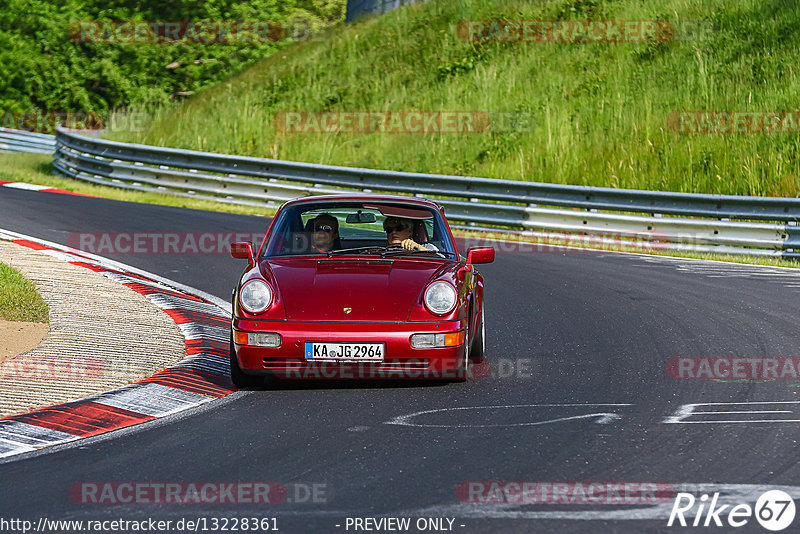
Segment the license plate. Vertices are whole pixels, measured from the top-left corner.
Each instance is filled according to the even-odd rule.
[[[355,361],[382,362],[384,358],[385,343],[340,343],[318,342],[305,342],[305,356],[306,360],[330,361]]]

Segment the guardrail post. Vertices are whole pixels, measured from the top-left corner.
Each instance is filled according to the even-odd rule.
[[[790,249],[794,249],[795,252],[800,252],[800,226],[795,224],[793,225],[787,225],[786,228],[787,238],[782,245],[784,250]]]

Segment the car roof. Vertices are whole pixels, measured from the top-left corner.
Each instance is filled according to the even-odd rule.
[[[408,203],[412,204],[423,205],[441,210],[441,205],[434,201],[425,198],[383,194],[353,194],[346,193],[335,195],[325,195],[301,197],[287,201],[283,206],[294,205],[304,203],[313,203],[320,202],[325,203],[339,201],[354,201],[379,202]]]

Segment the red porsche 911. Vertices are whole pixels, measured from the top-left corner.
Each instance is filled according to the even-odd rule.
[[[408,197],[368,195],[304,197],[287,202],[278,210],[257,252],[252,243],[232,243],[231,256],[249,261],[234,293],[230,357],[231,379],[237,387],[259,386],[267,374],[283,378],[431,378],[461,380],[467,378],[470,361],[479,362],[484,358],[484,335],[483,276],[473,265],[494,261],[494,248],[472,248],[464,258],[459,255],[441,206],[432,201]]]

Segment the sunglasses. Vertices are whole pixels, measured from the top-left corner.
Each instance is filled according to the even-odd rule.
[[[385,226],[384,229],[387,233],[394,232],[400,232],[407,228],[401,225],[396,225],[398,226]]]
[[[317,232],[322,231],[327,233],[331,233],[333,231],[333,227],[330,225],[320,225],[314,227],[314,231]]]

